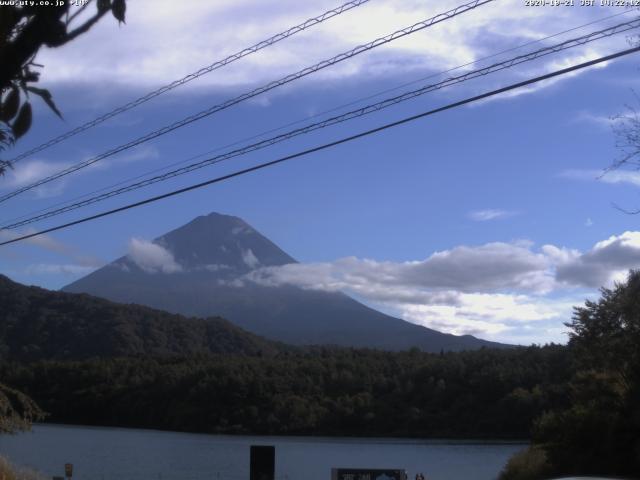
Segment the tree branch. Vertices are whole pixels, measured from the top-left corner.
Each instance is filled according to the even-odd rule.
[[[82,25],[72,31],[68,33],[58,42],[52,43],[48,44],[53,47],[57,47],[65,44],[74,39],[78,36],[86,32],[108,12],[108,10],[98,12]]]

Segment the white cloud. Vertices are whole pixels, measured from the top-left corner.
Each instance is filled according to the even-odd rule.
[[[336,6],[335,0],[300,2],[292,0],[191,2],[188,8],[176,7],[180,4],[170,0],[158,0],[151,11],[144,2],[130,2],[127,25],[120,27],[111,19],[103,20],[89,32],[81,42],[71,42],[64,47],[43,51],[37,60],[46,65],[43,81],[77,84],[78,81],[149,87],[167,83],[320,13]],[[475,60],[499,48],[508,48],[520,43],[542,38],[573,25],[589,22],[617,10],[613,8],[566,8],[561,10],[545,8],[523,8],[521,0],[505,0],[488,4],[324,71],[313,78],[323,81],[347,77],[404,74],[414,70],[443,70]],[[263,83],[432,16],[458,6],[455,0],[432,2],[378,0],[353,10],[193,82],[191,86],[229,86]],[[605,40],[587,48],[578,49],[573,57],[606,51],[611,42]],[[86,43],[92,45],[92,57],[101,61],[86,62]]]
[[[612,116],[607,116],[595,114],[591,112],[585,111],[580,111],[573,117],[573,122],[584,123],[588,123],[596,126],[610,129],[615,122]]]
[[[257,268],[260,264],[260,262],[256,256],[254,254],[251,249],[242,252],[242,259],[245,264],[249,267],[253,269]]]
[[[598,180],[603,173],[603,171],[597,170],[570,169],[569,169],[563,171],[558,174],[559,177],[564,178],[575,180],[581,180],[594,181]]]
[[[35,264],[26,266],[25,273],[29,275],[37,275],[48,274],[72,276],[81,275],[85,275],[94,270],[92,267],[73,264]]]
[[[231,268],[229,265],[221,264],[208,264],[201,267],[199,269],[204,270],[212,272],[217,272],[225,270],[229,270]]]
[[[609,285],[615,280],[625,279],[627,271],[631,268],[640,268],[640,232],[631,232],[627,231],[618,236],[612,236],[606,240],[596,243],[592,249],[582,254],[575,251],[569,252],[563,252],[565,256],[558,263],[556,269],[557,280],[571,285],[595,288],[605,285]]]
[[[22,241],[23,242],[32,245],[38,246],[50,251],[57,253],[66,253],[68,249],[67,246],[47,235],[38,235]],[[13,230],[4,230],[0,230],[0,240],[5,241],[13,240],[25,235],[35,233],[35,229],[28,229],[23,231]]]
[[[573,169],[571,170],[566,170],[560,173],[560,177],[576,180],[597,181],[610,184],[628,184],[636,186],[640,186],[640,171],[620,170],[605,171],[597,170],[587,170]]]
[[[475,221],[488,221],[497,219],[506,218],[516,215],[516,212],[499,209],[487,209],[481,210],[473,211],[469,213],[469,218]]]
[[[159,245],[142,239],[132,238],[129,243],[128,256],[135,264],[147,273],[164,273],[168,274],[182,271],[182,267],[178,264],[169,250]]]
[[[543,66],[535,64],[528,64],[514,72],[508,72],[502,75],[501,80],[492,79],[493,89],[499,85],[504,86],[510,83],[504,80],[510,76],[513,82],[526,80],[546,74],[551,73],[599,58],[607,51],[601,43],[596,47],[589,45],[575,48],[564,53],[561,59],[550,57]],[[593,69],[602,69],[607,67],[610,62],[604,62],[543,80],[484,99],[470,105],[477,107],[491,102],[508,100],[525,95],[532,94],[581,75]]]
[[[21,162],[8,169],[0,184],[0,190],[13,190],[30,185],[40,180],[60,172],[75,164],[71,162],[57,162],[38,159]],[[89,174],[98,171],[103,171],[117,164],[126,164],[159,158],[159,152],[157,147],[150,145],[144,145],[135,148],[125,153],[91,165],[74,173],[73,177]],[[60,178],[31,190],[37,198],[48,198],[60,195],[65,191],[67,184],[66,178]],[[85,155],[78,161],[83,162],[93,157],[93,155]]]
[[[495,320],[491,321],[475,318],[469,318],[464,315],[459,313],[459,307],[443,305],[417,305],[409,304],[400,309],[403,318],[417,324],[440,331],[460,335],[478,335],[483,336],[500,334],[508,330],[508,325],[500,321]]]
[[[49,176],[69,167],[71,163],[50,162],[36,159],[22,162],[7,170],[5,176],[0,183],[0,189],[5,190],[14,190],[31,184],[45,177]],[[38,187],[33,190],[37,198],[49,198],[60,194],[64,190],[65,182],[61,180]]]
[[[10,245],[17,247],[22,244],[38,247],[50,252],[64,256],[72,259],[74,263],[82,266],[96,268],[101,266],[105,263],[99,259],[81,252],[77,247],[63,243],[50,236],[45,234],[41,234]],[[0,241],[14,240],[25,235],[29,235],[38,232],[33,228],[28,228],[24,230],[0,230]]]
[[[478,246],[461,246],[432,254],[427,260],[406,262],[382,262],[352,257],[340,259],[330,263],[298,264],[261,268],[248,274],[245,279],[265,285],[274,286],[289,284],[305,288],[331,291],[348,290],[374,301],[431,302],[446,299],[446,304],[455,304],[460,298],[454,293],[522,293],[541,295],[568,288],[596,288],[611,284],[614,279],[623,277],[630,268],[640,268],[640,232],[626,232],[597,243],[587,252],[546,244],[535,252],[533,244],[496,242]]]
[[[231,231],[233,235],[248,234],[252,232],[251,228],[245,225],[234,227],[233,227]]]
[[[265,267],[249,274],[248,280],[267,285],[293,284],[312,289],[335,290],[350,289],[361,295],[377,298],[391,295],[390,287],[404,288],[405,294],[417,294],[410,289],[455,290],[463,292],[518,289],[535,292],[547,291],[554,285],[546,256],[520,245],[495,242],[476,247],[461,246],[435,253],[425,260],[399,263],[383,262],[352,257],[341,259],[331,263],[309,264],[290,264],[279,267]]]
[[[130,163],[144,161],[158,158],[160,154],[156,146],[150,145],[142,145],[132,150],[126,154],[117,156],[113,162],[122,163]]]
[[[568,299],[550,300],[522,295],[488,294],[462,294],[458,305],[428,304],[424,305],[412,304],[399,305],[399,310],[406,319],[431,328],[460,335],[466,334],[492,337],[528,326],[551,320],[567,320],[570,316],[575,302]]]
[[[629,184],[636,186],[640,186],[640,171],[613,170],[602,175],[599,180],[605,183],[616,184],[624,183]]]
[[[69,165],[63,165],[56,163],[39,160],[30,160],[22,163],[8,170],[7,169],[5,180],[2,185],[6,188],[18,188],[32,183],[44,177],[53,174]]]
[[[55,263],[40,263],[27,265],[19,274],[35,275],[58,274],[72,276],[84,275],[103,265],[103,261],[93,256],[84,253],[76,247],[59,241],[48,235],[39,235],[8,245],[0,250],[0,256],[15,258],[28,253],[30,260],[35,252],[29,249],[25,249],[25,246],[32,247],[46,251],[46,255],[54,254],[57,258]],[[0,230],[0,241],[13,240],[25,235],[36,233],[35,229],[30,228],[22,231],[14,230]]]
[[[581,304],[586,296],[601,286],[610,286],[614,281],[624,279],[629,268],[640,268],[640,232],[626,232],[597,243],[586,252],[553,245],[545,245],[539,248],[527,240],[508,243],[497,242],[476,246],[460,246],[433,254],[423,261],[386,262],[350,257],[330,262],[310,264],[292,264],[257,269],[244,276],[237,286],[252,282],[267,286],[294,285],[305,289],[327,291],[344,291],[406,319],[432,328],[457,334],[472,334],[494,339],[509,338],[515,342],[540,341],[536,334],[544,330],[547,341],[561,341],[562,323],[570,318],[572,306]]]

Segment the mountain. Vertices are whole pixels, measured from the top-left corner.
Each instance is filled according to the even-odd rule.
[[[431,352],[463,350],[503,345],[481,340],[469,335],[461,336],[446,334],[395,318],[372,309],[341,293],[313,291],[291,286],[270,287],[247,282],[238,283],[238,279],[258,267],[278,266],[296,262],[293,258],[238,217],[213,213],[195,219],[189,223],[158,238],[152,244],[133,241],[131,253],[63,288],[65,292],[87,293],[123,303],[138,303],[170,312],[199,317],[221,316],[241,327],[262,336],[294,344],[327,344],[397,350],[415,347]]]
[[[275,344],[245,331],[220,318],[189,318],[137,305],[120,305],[107,300],[86,295],[51,291],[35,287],[24,286],[0,275],[0,359],[25,361],[42,360],[80,360],[95,357],[110,357],[147,355],[166,356],[199,354],[232,353],[251,355],[269,355],[277,353],[279,347]]]

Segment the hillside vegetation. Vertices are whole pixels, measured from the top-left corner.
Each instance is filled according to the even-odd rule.
[[[71,362],[47,361],[28,364],[6,363],[0,366],[0,377],[31,396],[49,413],[53,422],[140,427],[214,433],[284,434],[525,438],[529,436],[532,420],[546,410],[564,405],[569,376],[568,355],[564,346],[502,350],[486,350],[438,355],[412,351],[400,353],[360,350],[320,348],[304,352],[284,352],[272,357],[225,355],[173,358],[118,358]]]
[[[593,474],[639,477],[640,471],[640,272],[630,272],[627,282],[602,291],[601,299],[576,309],[572,320],[566,324],[570,331],[570,344],[432,354],[415,349],[399,352],[331,347],[294,348],[272,343],[246,333],[220,319],[194,320],[136,306],[124,306],[81,295],[70,295],[23,287],[4,279],[0,301],[5,307],[1,329],[4,361],[0,363],[0,380],[32,397],[50,416],[52,422],[137,427],[215,433],[286,434],[484,438],[532,438],[532,449],[511,459],[503,474],[503,480],[544,479],[552,476]]]
[[[59,359],[77,360],[95,357],[106,357],[148,355],[154,356],[229,353],[253,355],[258,354],[270,355],[278,351],[276,344],[249,333],[220,318],[197,319],[168,313],[143,306],[118,304],[84,294],[73,294],[51,291],[35,287],[25,287],[0,275],[0,359],[27,361]]]

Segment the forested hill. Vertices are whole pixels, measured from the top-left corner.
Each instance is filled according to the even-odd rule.
[[[23,286],[0,274],[0,358],[6,360],[32,361],[45,359],[56,360],[79,360],[94,357],[106,357],[151,355],[158,356],[227,353],[254,355],[271,355],[278,351],[277,344],[247,332],[221,318],[189,318],[133,304],[122,305],[88,295],[49,291],[41,288]]]
[[[116,358],[84,361],[0,362],[0,379],[28,394],[48,413],[50,422],[229,434],[332,435],[485,438],[525,438],[530,436],[533,419],[543,413],[566,405],[568,384],[571,373],[567,348],[562,346],[508,349],[485,349],[463,352],[432,354],[417,351],[393,352],[320,347],[285,351],[271,357],[213,355],[183,358]]]

